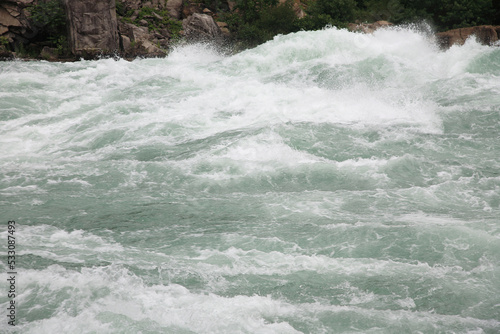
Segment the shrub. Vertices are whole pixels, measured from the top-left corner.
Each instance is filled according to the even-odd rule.
[[[50,0],[45,2],[39,2],[36,4],[29,7],[30,17],[34,24],[39,30],[39,34],[40,34],[47,38],[58,38],[66,33],[66,21],[64,9],[60,0]]]
[[[399,0],[404,8],[402,15],[398,20],[394,20],[395,23],[419,20],[423,18],[428,19],[436,25],[438,29],[442,31],[456,28],[486,24],[494,24],[500,22],[500,17],[496,16],[500,6],[498,1],[484,0],[445,0],[437,2],[429,0],[416,1],[410,0]]]
[[[299,30],[297,19],[290,0],[282,4],[278,4],[278,0],[265,0],[261,1],[247,0],[239,0],[236,7],[239,12],[228,14],[220,15],[221,19],[228,23],[229,28],[236,40],[243,43],[246,47],[253,46],[271,39],[278,34],[285,34]]]
[[[174,40],[179,38],[180,34],[179,34],[182,29],[182,22],[174,19],[170,18],[169,14],[167,10],[157,10],[153,8],[149,7],[142,7],[140,10],[134,23],[138,25],[140,20],[148,18],[148,29],[151,31],[157,31],[162,28],[167,28],[171,35]],[[159,20],[155,18],[149,19],[148,17],[153,15],[153,13],[158,14],[163,19]]]
[[[345,27],[348,22],[352,22],[355,18],[358,9],[356,0],[318,0],[309,4],[307,11],[308,16],[302,19],[298,22],[298,26],[302,29],[307,30],[314,30],[321,29],[328,25],[333,25],[339,27]]]
[[[272,6],[265,10],[261,12],[257,23],[258,27],[267,33],[272,35],[270,38],[275,35],[280,34],[284,34],[292,32],[297,30],[297,26],[296,23],[297,19],[290,0],[278,6]]]
[[[0,46],[5,46],[6,48],[9,44],[9,41],[7,37],[3,36],[0,36]]]

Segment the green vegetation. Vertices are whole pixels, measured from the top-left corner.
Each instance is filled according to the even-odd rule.
[[[38,30],[35,42],[48,42],[49,45],[56,48],[59,55],[64,55],[69,53],[68,43],[66,37],[66,19],[64,9],[60,0],[50,0],[44,2],[40,1],[28,8],[32,22]],[[24,46],[18,46],[19,52],[24,53]],[[36,50],[31,50],[27,53],[36,53]]]
[[[329,25],[341,28],[346,27],[348,22],[373,22],[379,20],[386,20],[397,24],[417,22],[424,20],[430,23],[439,31],[443,31],[456,28],[487,24],[500,24],[500,1],[492,0],[445,0],[437,2],[432,0],[307,0],[300,1],[307,15],[299,20],[295,17],[292,0],[280,5],[277,0],[236,0],[237,12],[219,14],[220,19],[226,21],[235,38],[249,45],[261,43],[280,33],[284,34],[300,30],[317,30]],[[205,4],[213,9],[217,7],[214,1],[204,0]]]
[[[407,0],[400,0],[401,8],[401,15],[394,20],[397,23],[407,21],[412,21],[421,18],[425,18],[429,20],[440,30],[446,30],[463,27],[488,24],[500,24],[500,18],[498,10],[498,1],[486,0],[443,0],[438,2],[434,2],[430,0],[417,1]],[[493,2],[497,3],[494,6]]]
[[[35,26],[39,29],[38,34],[49,40],[56,40],[61,36],[66,34],[66,24],[65,13],[60,0],[51,0],[44,2],[39,2],[28,8],[32,20]]]
[[[0,46],[2,46],[7,47],[9,43],[9,42],[8,38],[4,36],[0,36]]]
[[[301,20],[300,25],[303,30],[314,30],[321,29],[328,25],[336,26],[340,28],[346,27],[347,23],[353,22],[356,17],[357,5],[355,0],[318,0],[314,1],[311,1],[307,10],[307,16]]]
[[[443,31],[456,28],[487,24],[500,25],[500,0],[443,0],[438,2],[431,0],[299,0],[234,0],[236,10],[230,11],[227,0],[185,0],[186,4],[190,1],[197,1],[201,8],[209,8],[214,14],[217,20],[227,22],[232,38],[241,47],[251,47],[271,39],[278,34],[285,34],[302,30],[317,30],[329,25],[344,28],[351,22],[373,22],[379,20],[385,20],[398,24],[427,21],[438,31]],[[49,46],[56,49],[58,55],[69,55],[69,50],[66,35],[66,19],[61,0],[39,0],[27,8],[36,33],[31,44],[13,46],[18,53],[26,55],[38,55],[42,46]],[[115,0],[117,13],[122,21],[140,25],[147,25],[149,30],[158,32],[166,36],[165,28],[171,39],[179,40],[183,22],[171,18],[167,10],[157,10],[146,5],[137,12],[129,8],[124,0]],[[0,45],[8,50],[9,44],[7,38],[0,38]],[[305,17],[298,19],[297,10],[302,10],[306,13]],[[146,0],[141,0],[144,5]]]
[[[278,0],[264,0],[260,1],[250,0],[237,0],[236,5],[237,12],[221,14],[220,19],[228,23],[229,29],[232,32],[235,39],[241,42],[246,46],[250,46],[265,42],[278,34],[284,34],[300,30],[299,22],[294,11],[291,0],[278,4]]]
[[[158,10],[148,7],[142,7],[135,21],[137,23],[144,18],[148,18],[148,27],[150,31],[157,31],[162,28],[166,27],[173,37],[178,37],[181,29],[182,31],[182,23],[179,21],[171,19],[167,10]]]
[[[148,22],[148,27],[149,31],[155,31],[160,32],[160,30],[166,28],[171,35],[171,39],[178,39],[180,35],[179,33],[182,29],[182,22],[174,19],[170,18],[169,14],[167,10],[159,10],[149,7],[142,7],[136,17],[132,19],[134,12],[133,10],[127,10],[121,1],[116,1],[116,6],[117,14],[121,16],[124,22],[132,23],[137,25],[141,25],[140,21],[144,19]]]

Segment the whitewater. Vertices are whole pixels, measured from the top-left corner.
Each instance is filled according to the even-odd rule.
[[[3,271],[0,281],[0,333],[9,333],[417,333],[500,333],[500,47],[479,45],[472,37],[463,45],[440,51],[430,34],[401,26],[366,35],[333,28],[279,36],[261,46],[231,55],[207,44],[178,45],[167,57],[155,59],[79,61],[65,64],[40,61],[0,62],[0,254]],[[8,247],[8,221],[16,221],[16,326],[8,325]]]

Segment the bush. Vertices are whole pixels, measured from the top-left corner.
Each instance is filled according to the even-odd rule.
[[[356,0],[318,0],[311,3],[306,12],[308,15],[299,21],[298,25],[301,29],[308,30],[316,30],[321,29],[328,25],[331,25],[339,27],[345,27],[348,22],[354,21],[358,9]]]
[[[498,15],[500,6],[496,0],[494,5],[492,0],[445,0],[438,2],[427,0],[418,1],[408,0],[401,0],[401,3],[404,8],[401,18],[395,21],[395,23],[419,20],[423,18],[428,19],[436,25],[438,29],[442,31],[452,29],[470,26],[499,23],[500,19]]]
[[[35,30],[36,34],[34,37],[33,41],[47,43],[51,46],[56,48],[59,55],[64,55],[69,53],[68,42],[66,38],[67,31],[66,26],[66,17],[64,8],[60,0],[51,0],[47,1],[41,1],[27,8],[27,9],[30,14],[30,18],[36,28]],[[28,54],[35,57],[39,52],[36,45],[28,45],[26,50],[23,45],[17,45],[16,47],[21,54]]]
[[[167,10],[157,10],[153,8],[149,7],[142,7],[140,10],[136,19],[133,23],[138,24],[139,26],[139,21],[153,15],[153,13],[158,14],[162,18],[161,20],[155,19],[147,19],[148,23],[148,27],[149,31],[157,31],[162,28],[166,28],[171,34],[173,39],[178,39],[180,35],[180,31],[182,30],[182,22],[171,18],[170,17]]]
[[[292,2],[288,1],[280,5],[277,0],[265,0],[261,1],[247,0],[238,0],[237,5],[238,13],[220,15],[221,19],[228,23],[229,29],[233,32],[233,36],[237,41],[241,42],[247,47],[253,46],[271,39],[278,34],[285,34],[299,30],[295,13],[292,6]]]
[[[284,34],[292,32],[297,30],[296,20],[297,20],[294,10],[290,1],[288,1],[283,4],[278,6],[272,6],[261,12],[257,23],[258,27],[267,33],[272,35],[270,38],[275,35],[280,34]]]
[[[39,29],[39,33],[48,38],[58,39],[61,35],[66,35],[66,18],[64,9],[60,0],[50,0],[45,2],[40,2],[28,8],[31,19],[36,27]]]
[[[439,25],[447,28],[445,29],[450,29],[471,26],[481,25],[490,23],[490,17],[493,12],[492,0],[448,0],[442,2],[442,12],[436,19]]]

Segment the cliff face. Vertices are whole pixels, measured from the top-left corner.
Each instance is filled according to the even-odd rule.
[[[32,37],[36,35],[38,29],[28,20],[29,14],[26,9],[34,0],[5,0],[0,3],[0,57],[6,57],[10,56],[10,52],[8,52],[10,45],[16,42],[23,43],[28,43]]]
[[[109,54],[120,50],[116,11],[115,4],[115,0],[102,0],[98,1],[92,0],[81,0],[77,1],[67,0],[63,0],[67,19],[68,38],[72,53],[76,56],[88,56],[92,57],[101,53]]]

